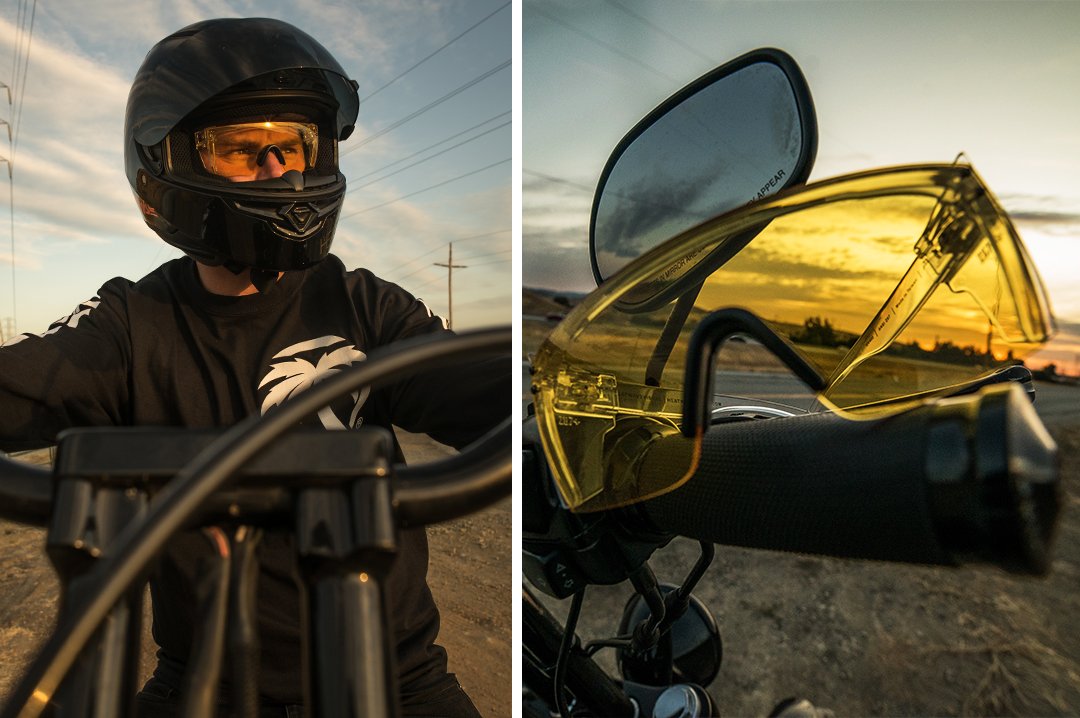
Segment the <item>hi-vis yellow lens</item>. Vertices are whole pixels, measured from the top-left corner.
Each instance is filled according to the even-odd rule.
[[[250,180],[271,154],[284,171],[290,170],[303,171],[313,166],[317,154],[318,142],[317,126],[309,123],[282,121],[267,121],[217,125],[207,127],[195,133],[196,148],[205,169],[211,173],[232,179]]]
[[[739,307],[753,312],[803,356],[825,379],[828,387],[816,397],[815,407],[857,417],[901,410],[904,397],[927,395],[1014,363],[1049,338],[1054,328],[1044,288],[1011,222],[970,165],[917,165],[876,170],[819,182],[734,211],[680,234],[628,265],[588,297],[562,321],[534,357],[532,381],[540,433],[563,500],[570,508],[583,511],[601,510],[646,499],[677,487],[694,472],[701,441],[680,436],[687,344],[703,317],[722,308]],[[753,405],[754,386],[773,383],[776,362],[765,361],[762,346],[747,342],[722,353],[713,369],[718,385]],[[713,409],[726,405],[718,396]]]

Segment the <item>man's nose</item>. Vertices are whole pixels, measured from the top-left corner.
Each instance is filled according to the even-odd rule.
[[[285,168],[281,150],[275,145],[267,145],[260,153],[257,163],[255,173],[255,179],[259,180],[277,178],[284,174]]]

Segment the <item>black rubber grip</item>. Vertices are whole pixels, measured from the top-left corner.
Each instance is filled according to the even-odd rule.
[[[994,563],[1015,571],[1040,574],[1048,568],[1047,550],[1059,508],[1056,449],[1020,389],[1006,386],[976,396],[930,404],[883,420],[853,421],[826,414],[715,425],[706,435],[698,471],[681,488],[641,504],[640,509],[654,528],[716,543],[845,557],[939,564],[977,561]],[[662,472],[667,464],[661,446],[647,457],[642,470]]]
[[[949,562],[935,535],[925,487],[925,420],[918,414],[906,414],[882,421],[856,422],[825,414],[715,425],[706,435],[698,472],[681,488],[643,504],[646,514],[657,527],[696,539],[724,544],[852,557],[935,563]],[[659,468],[663,457],[653,455]]]

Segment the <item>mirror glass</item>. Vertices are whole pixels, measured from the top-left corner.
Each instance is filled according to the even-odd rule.
[[[635,128],[610,160],[595,197],[591,235],[594,268],[599,282],[605,280],[622,266],[665,240],[719,214],[774,193],[808,175],[816,139],[815,128],[804,126],[806,112],[788,74],[777,64],[764,60],[743,66],[708,83]]]

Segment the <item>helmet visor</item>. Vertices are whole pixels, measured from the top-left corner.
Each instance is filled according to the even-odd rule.
[[[270,163],[275,162],[281,166],[281,172],[292,170],[301,172],[314,167],[318,149],[318,128],[315,124],[287,121],[265,121],[215,125],[194,132],[196,149],[205,170],[233,181],[247,181],[264,178],[259,173]]]
[[[270,77],[279,91],[315,90],[315,86],[277,87],[275,72],[303,68],[318,76],[319,94],[332,97],[337,106],[333,129],[338,140],[344,139],[352,130],[358,112],[358,99],[355,87],[327,49],[298,28],[278,20],[263,18],[223,18],[203,21],[187,27],[164,39],[151,49],[133,80],[127,106],[125,135],[146,146],[152,146],[163,140],[180,121],[208,101],[231,88],[260,77]]]

